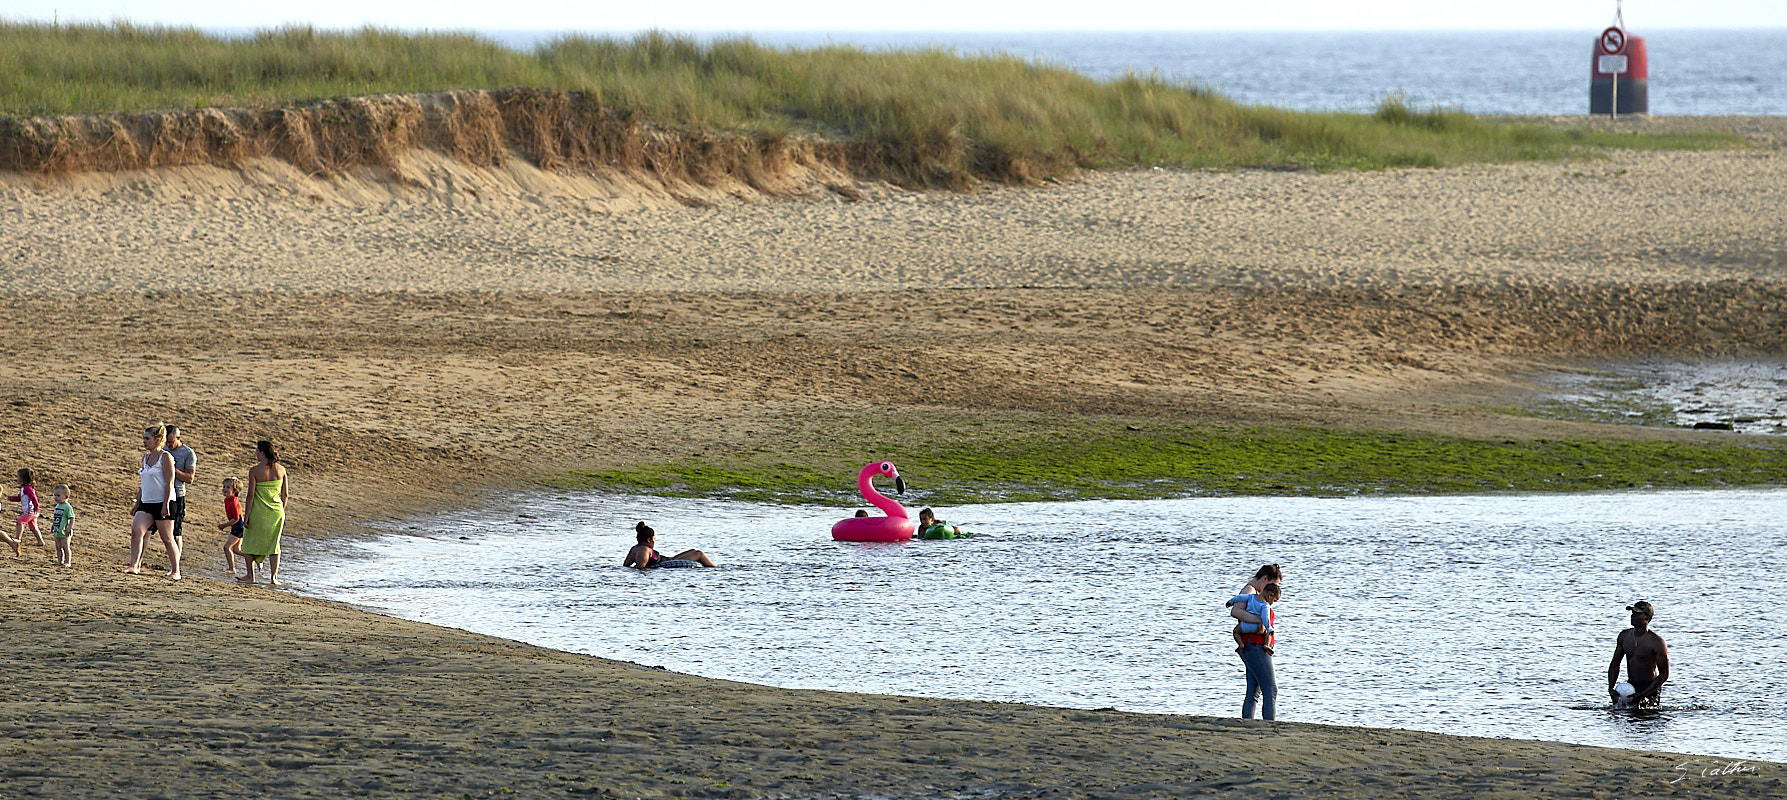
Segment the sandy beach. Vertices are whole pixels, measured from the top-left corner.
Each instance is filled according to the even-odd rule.
[[[75,568],[55,569],[47,549],[0,557],[8,604],[0,650],[20,677],[0,703],[0,796],[488,795],[641,797],[1222,796],[1765,796],[1784,792],[1782,765],[1676,782],[1681,755],[1401,732],[783,690],[713,681],[396,620],[281,592],[226,583],[205,522],[221,518],[217,481],[247,472],[257,437],[279,442],[293,473],[291,538],[363,535],[367,522],[485,502],[559,472],[651,463],[708,452],[814,453],[862,419],[1013,426],[1110,417],[1526,437],[1690,438],[1708,435],[1502,415],[1546,371],[1643,356],[1783,358],[1787,317],[1787,120],[1713,120],[1757,143],[1749,150],[1612,153],[1600,160],[1364,173],[1124,171],[1036,187],[933,194],[815,174],[804,197],[769,199],[728,187],[664,187],[638,175],[550,175],[518,163],[486,171],[415,152],[397,170],[319,181],[281,162],[55,178],[0,174],[0,304],[9,318],[0,462],[35,469],[39,490],[72,481],[81,515]],[[158,420],[181,424],[200,456],[186,581],[120,575],[138,431]]]

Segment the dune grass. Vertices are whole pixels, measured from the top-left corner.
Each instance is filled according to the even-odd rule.
[[[1593,147],[1706,148],[1740,146],[1735,137],[1570,131],[1488,121],[1451,110],[1416,111],[1392,96],[1375,114],[1309,113],[1238,105],[1190,81],[1141,74],[1101,83],[1059,67],[996,54],[964,55],[937,49],[874,51],[842,46],[787,50],[739,38],[707,42],[655,32],[627,39],[567,36],[522,53],[466,33],[404,33],[375,29],[332,32],[303,27],[270,28],[241,38],[222,38],[193,29],[115,24],[65,25],[3,23],[0,34],[0,116],[83,115],[214,107],[277,108],[319,98],[522,86],[590,94],[606,108],[640,113],[657,125],[685,131],[744,132],[761,138],[797,134],[851,142],[877,162],[902,165],[898,179],[930,186],[986,179],[1028,182],[1082,169],[1137,166],[1362,169],[1559,158],[1583,154]]]

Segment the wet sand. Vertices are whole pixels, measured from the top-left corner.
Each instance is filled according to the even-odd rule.
[[[711,450],[807,454],[868,417],[915,425],[948,418],[997,427],[1104,418],[1339,426],[1489,436],[1690,437],[1694,434],[1545,421],[1494,413],[1542,370],[1633,356],[1782,355],[1787,318],[1787,173],[1778,120],[1745,121],[1763,148],[1716,153],[1618,153],[1597,161],[1361,174],[1117,172],[1047,187],[940,196],[864,183],[858,203],[826,190],[805,199],[685,202],[589,178],[486,172],[415,156],[405,186],[375,174],[325,184],[262,163],[241,174],[202,168],[46,182],[0,176],[0,307],[9,317],[0,464],[33,466],[40,490],[72,480],[81,517],[74,569],[54,569],[44,549],[0,560],[9,601],[0,651],[21,677],[1,704],[3,792],[139,796],[518,793],[524,796],[929,796],[987,791],[1029,796],[1384,794],[1415,797],[1493,794],[1756,796],[1782,792],[1780,767],[1671,784],[1679,756],[1424,734],[780,690],[692,678],[384,618],[279,592],[224,583],[207,522],[220,517],[216,482],[247,470],[255,437],[279,441],[293,469],[292,538],[359,535],[366,521],[490,500],[556,472],[658,462]],[[119,574],[137,431],[157,419],[183,424],[201,457],[185,582]]]

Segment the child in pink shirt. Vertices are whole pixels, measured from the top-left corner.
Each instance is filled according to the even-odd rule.
[[[17,471],[19,492],[6,499],[19,503],[20,511],[15,523],[14,539],[11,543],[16,555],[23,538],[23,530],[28,528],[33,532],[38,546],[43,547],[45,543],[42,533],[37,523],[39,503],[33,484],[32,472],[28,469],[22,468]]]

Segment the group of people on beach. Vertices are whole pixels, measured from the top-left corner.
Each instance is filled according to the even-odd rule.
[[[182,441],[182,431],[178,426],[156,424],[145,429],[137,462],[138,486],[132,510],[129,556],[121,571],[128,574],[140,574],[152,530],[158,534],[169,562],[166,579],[180,581],[187,494],[197,469],[197,453]],[[288,495],[287,474],[270,440],[261,440],[256,443],[256,465],[249,470],[247,482],[232,476],[221,481],[225,518],[216,525],[222,536],[221,548],[228,574],[245,583],[256,583],[256,567],[265,560],[270,584],[278,584],[280,544]],[[13,536],[0,532],[0,536],[19,556],[26,529],[35,535],[38,546],[46,546],[39,525],[39,504],[30,469],[19,469],[19,491],[7,499],[20,505]],[[55,486],[51,537],[56,547],[56,564],[72,567],[73,532],[76,515],[71,499],[75,488],[68,483]],[[243,507],[240,495],[246,490],[248,505]],[[238,556],[244,565],[240,574],[235,567]]]

